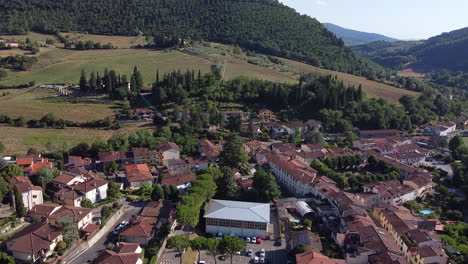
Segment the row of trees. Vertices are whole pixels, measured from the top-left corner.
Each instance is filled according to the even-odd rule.
[[[16,55],[12,56],[9,56],[1,58],[0,59],[0,68],[16,70],[20,71],[24,71],[29,70],[32,66],[34,64],[37,62],[37,58],[35,57],[26,56],[22,55]]]
[[[234,263],[232,259],[236,252],[244,251],[246,247],[246,243],[245,240],[239,237],[229,236],[225,236],[220,240],[216,238],[207,238],[199,236],[191,240],[188,236],[173,236],[168,239],[168,246],[174,248],[179,252],[180,262],[182,264],[182,257],[185,250],[190,247],[194,250],[197,250],[199,253],[199,257],[198,261],[200,261],[200,251],[205,250],[213,257],[215,264],[217,263],[216,255],[221,254],[228,256],[231,260],[231,264]]]
[[[202,76],[200,72],[188,71],[184,72],[176,71],[162,75],[161,80],[157,72],[157,79],[153,86],[154,101],[158,105],[164,106],[169,103],[184,105],[202,103],[198,111],[192,111],[190,116],[196,121],[200,120],[200,126],[207,126],[208,124],[225,126],[234,131],[239,130],[235,122],[224,124],[225,121],[215,105],[220,102],[242,103],[246,108],[253,108],[258,105],[264,105],[278,113],[283,120],[308,119],[312,118],[322,120],[324,124],[323,128],[325,132],[353,132],[353,126],[362,129],[391,129],[410,130],[435,120],[443,119],[451,119],[462,114],[466,104],[459,99],[449,100],[429,92],[424,94],[417,99],[410,96],[404,96],[399,100],[403,107],[390,103],[382,98],[376,99],[367,99],[361,88],[349,87],[335,77],[329,76],[306,75],[301,77],[299,84],[288,84],[242,78],[225,81],[221,80],[215,73],[209,73]],[[208,113],[207,118],[203,119],[202,111]]]
[[[102,49],[113,49],[113,45],[110,43],[103,45],[99,42],[94,42],[90,40],[86,41],[80,41],[75,44],[75,49],[80,50]]]
[[[95,128],[116,129],[120,128],[119,124],[114,122],[110,117],[100,120],[88,121],[82,123],[63,119],[55,117],[53,114],[49,113],[37,120],[35,119],[26,120],[25,118],[21,116],[17,118],[13,118],[9,116],[5,115],[0,115],[0,124],[7,124],[19,127],[23,127],[26,126],[30,128],[48,128],[63,129],[67,127]]]
[[[118,100],[126,99],[130,99],[130,97],[135,97],[143,88],[143,80],[142,75],[138,68],[135,65],[133,72],[130,76],[130,79],[128,79],[127,75],[121,75],[114,70],[105,69],[102,78],[99,72],[92,71],[90,75],[89,79],[87,79],[85,70],[82,69],[79,82],[80,90],[83,94],[106,93],[112,98]],[[128,86],[130,86],[130,90],[128,90]]]
[[[181,202],[177,207],[177,221],[187,227],[194,228],[198,224],[200,217],[201,210],[204,206],[205,202],[213,198],[216,193],[217,186],[214,180],[212,175],[208,174],[202,174],[198,175],[196,180],[192,182],[192,187],[189,192],[189,194],[181,197]]]

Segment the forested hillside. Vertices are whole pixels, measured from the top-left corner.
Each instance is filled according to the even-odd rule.
[[[425,41],[419,42],[410,41],[406,42],[387,42],[381,41],[352,47],[362,55],[386,67],[394,68],[398,68],[402,65],[410,62],[428,69],[433,70],[444,69],[452,71],[468,71],[468,39],[468,27],[433,37]]]
[[[397,39],[391,38],[384,35],[373,33],[364,32],[350,29],[344,28],[334,24],[328,23],[323,23],[324,26],[329,30],[339,37],[342,38],[345,43],[346,44],[351,46],[364,44],[377,41],[390,41],[388,42],[398,41]]]
[[[64,31],[79,31],[100,34],[125,35],[158,34],[169,38],[176,37],[185,39],[206,40],[230,44],[236,44],[248,49],[267,54],[303,61],[316,66],[369,77],[378,75],[383,72],[383,68],[361,57],[344,45],[343,41],[326,29],[315,19],[301,15],[293,9],[272,0],[108,0],[0,0],[0,33],[13,34],[23,34],[29,31],[52,33]]]

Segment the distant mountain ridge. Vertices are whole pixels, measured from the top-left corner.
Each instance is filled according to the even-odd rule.
[[[398,39],[392,38],[381,34],[364,32],[345,28],[339,26],[331,23],[322,23],[328,30],[332,32],[337,36],[343,39],[346,45],[351,46],[365,44],[377,41],[387,41],[391,42],[398,41]]]
[[[352,47],[363,56],[385,67],[398,69],[402,66],[410,63],[415,66],[435,70],[441,69],[444,70],[468,72],[468,27],[441,34],[430,38],[424,41],[403,41],[395,42],[381,41],[369,43]]]

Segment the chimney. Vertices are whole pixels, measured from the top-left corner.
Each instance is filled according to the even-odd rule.
[[[47,239],[50,241],[51,240],[51,236],[49,235],[48,234]]]

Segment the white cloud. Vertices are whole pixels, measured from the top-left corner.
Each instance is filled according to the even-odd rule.
[[[323,7],[327,6],[328,4],[326,0],[317,0],[316,3],[318,6]]]

